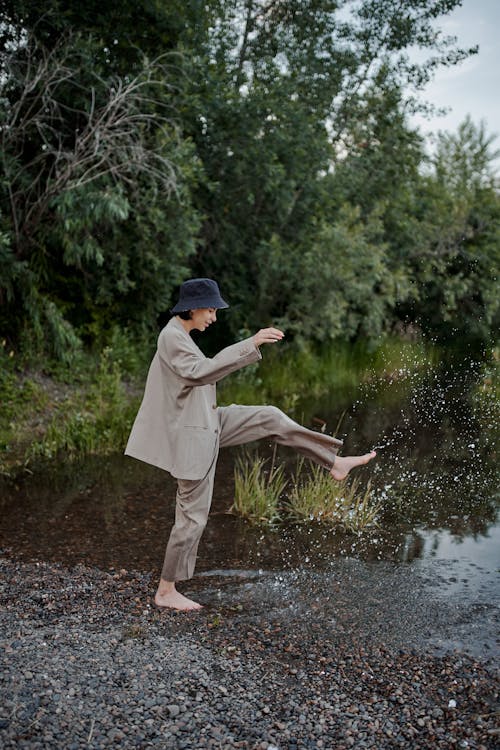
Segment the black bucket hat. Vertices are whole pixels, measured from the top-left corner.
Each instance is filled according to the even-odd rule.
[[[180,287],[179,302],[169,311],[173,314],[194,309],[205,308],[211,308],[222,309],[230,307],[223,299],[220,294],[218,284],[213,280],[205,278],[196,278],[185,281]]]

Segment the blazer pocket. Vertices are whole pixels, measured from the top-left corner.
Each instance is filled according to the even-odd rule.
[[[218,435],[205,427],[187,426],[179,431],[175,447],[175,459],[172,473],[176,478],[191,479],[199,479],[206,475],[214,456],[216,450]]]

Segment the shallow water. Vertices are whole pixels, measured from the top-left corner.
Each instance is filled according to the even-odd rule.
[[[497,617],[500,588],[500,530],[496,440],[497,405],[484,383],[480,363],[469,360],[440,366],[413,362],[384,378],[368,377],[353,394],[344,394],[342,403],[335,402],[335,393],[320,401],[303,398],[296,406],[293,416],[309,425],[314,417],[326,420],[329,431],[341,422],[337,435],[345,438],[345,453],[377,448],[377,461],[357,472],[363,482],[370,477],[384,509],[378,527],[360,535],[347,534],[314,524],[279,526],[271,529],[251,526],[228,513],[233,499],[234,449],[221,451],[211,516],[199,550],[197,574],[224,577],[224,571],[238,572],[245,585],[268,579],[273,591],[299,572],[309,587],[314,576],[330,576],[342,562],[356,560],[383,575],[387,563],[417,575],[432,589],[432,596],[457,600],[457,606],[479,609],[486,604],[490,621],[495,607]],[[80,562],[101,567],[159,572],[174,510],[175,482],[165,473],[120,455],[63,463],[1,487],[0,545],[9,555],[23,559],[57,561],[72,565]],[[295,458],[284,449],[279,457],[293,467]],[[260,444],[260,452],[270,456],[272,447]],[[489,647],[496,641],[489,633]]]

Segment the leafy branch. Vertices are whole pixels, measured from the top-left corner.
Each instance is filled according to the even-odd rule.
[[[1,62],[3,76],[0,88],[0,142],[15,243],[19,257],[36,234],[38,228],[50,212],[56,197],[108,176],[116,183],[131,185],[141,175],[151,178],[168,194],[177,189],[177,169],[162,147],[175,133],[176,127],[172,112],[172,73],[164,58],[144,62],[141,71],[134,77],[103,76],[95,66],[83,65],[92,51],[76,36],[68,35],[50,52],[31,36],[17,49],[3,52]]]

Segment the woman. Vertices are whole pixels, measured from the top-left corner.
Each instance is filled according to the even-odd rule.
[[[173,317],[159,335],[157,351],[150,366],[143,400],[132,429],[125,453],[131,456],[164,469],[177,479],[176,516],[167,547],[159,585],[155,597],[156,606],[182,610],[197,610],[202,606],[177,592],[175,583],[193,577],[198,545],[207,521],[212,497],[215,468],[220,447],[244,444],[264,437],[293,448],[329,470],[334,480],[343,480],[352,468],[367,463],[375,456],[375,452],[353,457],[337,457],[337,452],[342,442],[330,436],[303,428],[274,406],[236,406],[218,407],[216,401],[216,382],[230,373],[261,359],[260,345],[282,341],[284,333],[276,328],[261,329],[254,336],[225,348],[213,358],[206,358],[189,335],[194,330],[203,331],[216,321],[217,310],[227,308],[228,304],[222,299],[217,283],[210,279],[199,278],[186,281],[180,288],[179,301],[172,310]]]

